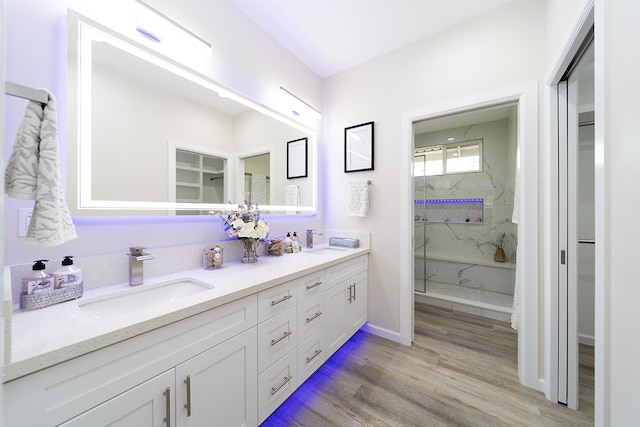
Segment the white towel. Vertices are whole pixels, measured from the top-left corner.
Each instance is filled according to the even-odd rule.
[[[287,185],[285,188],[285,205],[287,206],[296,207],[300,205],[300,190],[299,185]],[[296,210],[289,210],[285,213],[290,214],[295,214]]]
[[[251,204],[263,205],[267,205],[267,181],[265,175],[257,174],[253,173],[251,176]]]
[[[64,198],[60,175],[60,162],[58,152],[57,117],[55,97],[48,92],[49,101],[44,107],[40,103],[29,101],[15,139],[14,146],[5,173],[5,192],[11,197],[31,200],[35,200],[31,221],[24,241],[47,247],[59,245],[69,240],[77,238],[77,234]]]
[[[365,217],[367,216],[369,207],[369,194],[368,181],[363,179],[349,181],[349,195],[348,216]]]
[[[300,206],[300,190],[299,185],[287,185],[285,188],[285,206]]]

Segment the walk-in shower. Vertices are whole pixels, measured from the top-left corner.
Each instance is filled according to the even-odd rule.
[[[414,123],[414,244],[415,286],[416,300],[508,321],[511,313],[515,280],[515,265],[517,242],[517,227],[513,213],[516,195],[517,106],[509,105]],[[498,248],[503,249],[504,257],[496,255]]]

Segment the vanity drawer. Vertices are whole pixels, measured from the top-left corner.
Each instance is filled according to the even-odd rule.
[[[308,338],[316,332],[324,327],[324,319],[326,315],[324,308],[325,303],[324,298],[324,294],[320,294],[299,304],[297,308],[298,316],[297,324],[298,330],[298,341],[301,342]]]
[[[276,315],[284,312],[290,308],[296,306],[297,302],[297,281],[293,281],[287,282],[269,289],[259,292],[258,297],[258,322],[262,322]]]
[[[298,279],[298,301],[301,302],[307,299],[323,293],[326,287],[325,282],[325,274],[323,269],[321,271],[308,275]]]
[[[297,347],[297,330],[296,323],[297,311],[295,306],[282,313],[277,315],[258,325],[258,372],[262,372],[279,359]]]
[[[297,354],[298,360],[298,365],[297,369],[298,375],[299,386],[320,367],[326,360],[328,356],[327,350],[325,346],[324,329],[321,329],[314,334],[298,346]]]
[[[326,283],[326,290],[361,272],[368,270],[368,256],[364,255],[357,258],[333,266],[326,269],[325,275]]]
[[[259,424],[263,422],[267,417],[295,391],[298,385],[297,370],[297,352],[293,350],[263,373],[258,376],[258,412]]]

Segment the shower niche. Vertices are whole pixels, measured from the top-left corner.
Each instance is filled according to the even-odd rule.
[[[470,223],[481,224],[484,222],[483,217],[483,199],[416,199],[414,209],[415,221],[421,221],[435,223]]]

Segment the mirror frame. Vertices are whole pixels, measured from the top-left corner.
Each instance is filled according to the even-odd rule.
[[[177,211],[194,211],[194,214],[212,210],[227,210],[230,204],[171,202],[154,202],[107,200],[97,200],[92,198],[91,151],[91,128],[92,116],[91,93],[92,45],[94,41],[106,42],[200,85],[205,90],[212,91],[223,97],[229,98],[255,111],[259,112],[305,133],[309,138],[309,151],[311,159],[311,188],[312,194],[310,206],[294,206],[273,205],[261,206],[261,210],[267,214],[275,214],[295,212],[305,214],[317,213],[318,184],[317,139],[316,131],[209,78],[189,68],[158,52],[151,49],[72,10],[68,10],[68,55],[76,54],[76,67],[68,66],[68,95],[67,99],[69,118],[67,151],[68,157],[67,169],[68,181],[77,185],[67,185],[67,195],[73,215],[142,215],[149,214],[153,211],[166,211],[168,215],[172,215]],[[233,190],[230,194],[238,194],[235,169],[239,156],[247,153],[234,153],[229,164],[229,177]],[[235,203],[242,203],[242,201],[231,201]],[[72,77],[76,77],[75,85]]]

